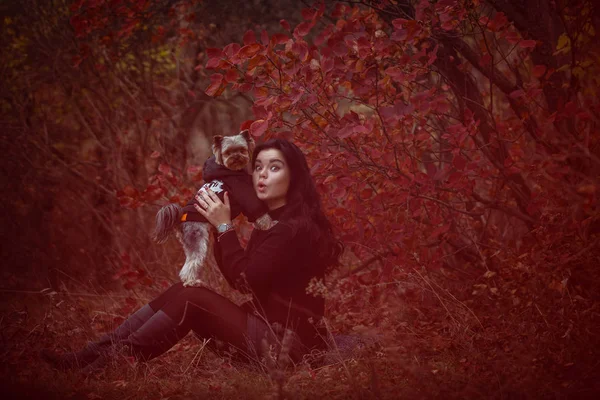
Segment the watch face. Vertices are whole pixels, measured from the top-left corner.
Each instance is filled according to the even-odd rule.
[[[222,224],[217,227],[217,231],[220,233],[222,233],[226,231],[231,228],[231,225],[227,224]]]

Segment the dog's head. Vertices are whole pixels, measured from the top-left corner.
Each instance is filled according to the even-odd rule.
[[[212,149],[215,156],[216,163],[222,165],[231,170],[239,170],[243,169],[248,165],[250,158],[255,146],[255,142],[250,135],[248,130],[244,130],[236,135],[228,136],[215,135],[213,138]]]

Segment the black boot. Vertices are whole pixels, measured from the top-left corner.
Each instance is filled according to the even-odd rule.
[[[149,319],[145,324],[134,332],[126,339],[116,343],[107,350],[101,352],[100,357],[83,369],[84,373],[88,374],[96,372],[107,365],[107,363],[123,355],[128,356],[132,356],[138,361],[148,361],[166,352],[188,333],[190,329],[180,325],[160,309],[156,314]]]
[[[133,314],[111,333],[101,336],[98,341],[89,343],[81,350],[77,352],[71,352],[60,354],[54,352],[47,349],[41,349],[41,357],[46,361],[58,369],[65,370],[77,368],[82,368],[98,359],[99,356],[103,350],[108,348],[113,343],[126,339],[139,328],[155,314],[154,310],[147,304]]]
[[[129,348],[130,354],[140,361],[148,361],[166,352],[172,347],[189,332],[190,328],[182,326],[160,309],[153,317],[148,320],[145,324],[130,335],[129,338],[120,342]]]

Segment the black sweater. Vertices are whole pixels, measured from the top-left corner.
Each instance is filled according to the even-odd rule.
[[[231,211],[231,218],[233,219],[242,213],[247,217],[250,222],[254,222],[258,218],[266,213],[268,210],[262,201],[258,199],[252,183],[252,177],[244,170],[231,170],[222,165],[216,163],[214,155],[204,163],[203,170],[203,179],[205,183],[197,192],[210,188],[223,201],[225,192],[228,192],[230,201]],[[182,212],[184,216],[182,221],[189,221],[206,222],[206,219],[195,209],[194,204],[198,204],[194,197],[187,203]]]
[[[284,327],[292,328],[300,337],[303,343],[310,347],[322,345],[321,332],[316,330],[315,325],[319,323],[324,313],[324,299],[306,293],[306,288],[312,277],[323,278],[325,267],[318,262],[318,258],[307,232],[301,229],[294,231],[288,222],[279,220],[284,207],[269,212],[272,218],[280,221],[273,228],[263,231],[255,229],[252,233],[246,251],[242,248],[234,231],[230,231],[222,235],[215,251],[218,264],[224,276],[232,286],[240,291],[253,294],[253,300],[244,306],[250,311],[256,311],[270,323],[278,322]]]

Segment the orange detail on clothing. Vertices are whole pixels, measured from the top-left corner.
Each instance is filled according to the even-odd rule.
[[[188,214],[186,213],[182,215],[181,218],[181,222],[185,222],[187,220],[187,216]]]

